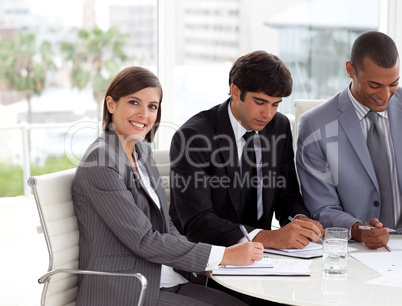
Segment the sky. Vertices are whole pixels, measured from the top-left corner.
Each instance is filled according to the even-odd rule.
[[[66,1],[44,0],[26,0],[24,1],[31,4],[31,10],[34,14],[48,18],[49,17],[54,20],[57,20],[67,26],[81,27],[82,23],[82,9],[84,0],[70,0]],[[135,4],[156,3],[156,0],[96,0],[96,9],[98,25],[102,28],[108,27],[108,6],[112,4],[116,5]]]
[[[80,27],[82,24],[82,9],[84,0],[65,0],[61,1],[51,0],[20,0],[31,4],[32,13],[46,18],[56,22],[60,22],[64,25],[69,26]],[[156,4],[158,0],[96,0],[97,25],[106,30],[108,27],[108,6],[111,5],[143,4],[148,3]],[[366,3],[366,0],[355,0],[350,2],[350,5],[354,5],[360,8],[362,3]],[[324,6],[333,3],[333,0],[320,0],[315,2],[319,4],[320,2]],[[304,3],[307,1],[299,0],[285,0],[291,3]],[[363,19],[364,14],[359,19],[359,15],[355,15],[349,18],[352,20],[356,19],[357,20]],[[261,3],[261,7],[265,1],[257,0],[253,0],[253,4]],[[349,2],[348,0],[337,0],[344,2],[346,6]],[[375,0],[371,0],[367,3],[375,3]],[[295,6],[296,14],[300,13]],[[342,14],[334,14],[334,16],[342,16]],[[372,4],[365,8],[372,7]],[[354,9],[350,11],[355,11]]]

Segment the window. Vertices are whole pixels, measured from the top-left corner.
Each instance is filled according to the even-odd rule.
[[[32,105],[31,124],[49,124],[31,131],[31,156],[28,162],[24,160],[21,122],[29,120],[27,103],[23,92],[17,92],[7,87],[5,81],[0,82],[1,140],[0,163],[16,165],[29,170],[29,165],[43,165],[50,157],[59,158],[66,157],[76,162],[98,133],[99,102],[94,100],[90,83],[81,90],[72,88],[68,65],[63,64],[60,48],[62,41],[76,41],[76,32],[79,27],[90,29],[97,25],[106,30],[113,26],[130,37],[124,47],[131,60],[121,65],[140,65],[149,68],[160,77],[164,90],[162,125],[158,132],[154,146],[163,149],[169,148],[171,137],[178,127],[195,114],[222,102],[228,98],[228,74],[232,64],[238,57],[254,50],[262,49],[275,54],[282,58],[291,70],[294,81],[293,93],[281,103],[279,111],[292,116],[294,98],[328,98],[343,89],[349,81],[344,68],[354,39],[362,32],[370,30],[380,30],[389,34],[400,45],[402,41],[401,22],[397,17],[402,13],[402,4],[395,0],[213,0],[82,0],[59,1],[45,0],[2,0],[0,4],[0,38],[13,37],[19,32],[34,32],[38,40],[50,40],[55,52],[53,58],[57,67],[48,72],[47,82],[40,95],[34,95],[31,100]],[[56,129],[52,124],[67,123]],[[74,131],[75,138],[69,138],[69,131]],[[70,142],[66,148],[65,139]],[[107,74],[104,68],[100,73]]]
[[[178,0],[175,21],[176,32],[175,59],[175,71],[174,122],[179,125],[197,112],[222,102],[228,97],[229,87],[227,83],[230,66],[238,57],[252,51],[260,49],[276,54],[288,65],[294,80],[293,94],[281,103],[280,111],[293,114],[293,99],[298,98],[328,98],[343,89],[349,81],[344,67],[354,40],[361,33],[370,30],[379,30],[379,0],[334,1],[328,0],[298,1],[277,1],[255,0],[251,1],[229,0]],[[362,7],[366,8],[364,14],[356,14]]]

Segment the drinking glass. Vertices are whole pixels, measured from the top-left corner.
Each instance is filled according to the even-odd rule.
[[[323,273],[329,275],[342,275],[346,274],[347,270],[347,259],[348,237],[348,229],[344,228],[332,227],[334,228],[327,228],[325,229],[323,245]]]

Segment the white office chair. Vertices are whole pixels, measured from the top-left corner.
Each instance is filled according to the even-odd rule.
[[[156,164],[161,176],[163,186],[166,192],[167,201],[168,207],[170,204],[170,165],[169,150],[154,150],[154,157]]]
[[[298,127],[299,117],[304,113],[321,104],[327,100],[319,99],[308,99],[310,100],[304,99],[297,99],[295,100],[294,101],[294,109],[295,115],[293,131],[293,132],[294,147],[296,151],[297,143]]]
[[[31,177],[28,181],[29,186],[32,187],[49,254],[49,264],[48,273],[44,274],[37,282],[44,284],[41,301],[41,305],[52,306],[66,305],[71,306],[75,305],[76,298],[78,293],[78,274],[130,277],[135,277],[141,282],[142,288],[137,305],[143,305],[143,301],[147,285],[147,280],[141,273],[121,273],[98,271],[92,271],[78,270],[78,257],[79,253],[78,249],[79,235],[77,220],[72,200],[71,187],[75,172],[75,169],[71,169],[54,173]]]

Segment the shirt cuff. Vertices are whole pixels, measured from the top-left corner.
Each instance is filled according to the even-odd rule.
[[[252,231],[248,234],[248,235],[251,241],[253,241],[254,237],[263,229],[256,229]],[[245,237],[241,238],[238,242],[239,243],[248,242],[247,238]]]
[[[222,261],[224,253],[226,248],[221,246],[215,246],[213,245],[211,249],[211,250],[206,268],[205,267],[205,271],[209,271],[217,268]]]
[[[303,216],[307,218],[308,218],[306,215],[302,214],[297,214],[292,218],[294,219],[299,216]]]

